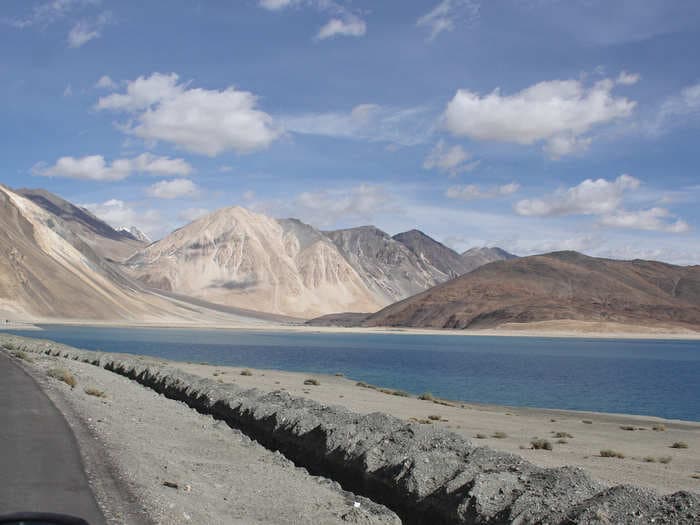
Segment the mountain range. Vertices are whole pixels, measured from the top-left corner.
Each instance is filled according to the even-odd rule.
[[[460,254],[416,229],[391,236],[372,225],[324,232],[296,219],[277,219],[239,207],[223,208],[180,228],[154,243],[133,227],[115,229],[86,210],[44,190],[13,190],[0,184],[0,316],[36,320],[63,319],[175,323],[301,322],[312,317],[312,324],[327,324],[469,329],[565,320],[672,326],[696,329],[700,326],[700,266],[681,267],[653,261],[621,261],[590,257],[574,252],[560,252],[519,258],[496,247],[477,247]]]

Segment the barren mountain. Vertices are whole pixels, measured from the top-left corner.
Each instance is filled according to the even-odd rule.
[[[220,210],[187,225],[141,251],[126,263],[131,273],[149,286],[192,296],[215,303],[267,312],[306,317],[337,311],[372,311],[384,305],[367,288],[361,278],[329,239],[312,227],[295,220],[278,220],[238,207]]]
[[[549,254],[494,262],[481,267],[465,275],[392,305],[369,317],[364,323],[373,326],[400,326],[446,328],[486,328],[508,323],[521,323],[558,320],[599,321],[643,325],[664,325],[700,329],[700,266],[684,267],[651,261],[622,261],[589,257],[576,252],[558,252]]]
[[[348,261],[357,271],[368,288],[372,291],[382,304],[387,304],[415,294],[447,280],[449,276],[434,266],[426,259],[418,256],[405,245],[372,225],[355,228],[324,232],[336,245]]]
[[[470,262],[451,249],[420,231],[416,229],[394,235],[393,239],[403,244],[427,265],[434,267],[450,279],[464,274],[472,269]]]
[[[461,256],[466,268],[465,274],[466,273],[486,264],[497,261],[517,258],[518,257],[497,247],[474,247],[464,252]]]
[[[77,206],[43,189],[20,189],[15,192],[30,200],[50,214],[60,218],[69,229],[87,244],[99,255],[106,258],[119,261],[126,259],[144,246],[144,240],[137,237],[128,231],[117,231],[85,209]]]

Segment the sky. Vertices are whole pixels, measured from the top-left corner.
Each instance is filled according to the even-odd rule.
[[[135,225],[155,239],[217,208],[239,205],[276,217],[296,217],[323,230],[373,224],[391,234],[417,228],[459,251],[475,246],[499,246],[519,255],[570,249],[601,257],[657,259],[680,264],[700,264],[700,175],[697,158],[700,144],[700,3],[694,0],[380,0],[2,0],[0,7],[0,139],[4,161],[0,182],[12,187],[42,187],[88,209],[116,227]]]

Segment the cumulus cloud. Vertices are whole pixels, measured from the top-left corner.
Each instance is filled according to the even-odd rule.
[[[588,87],[578,80],[557,80],[541,82],[511,95],[503,95],[498,88],[486,96],[460,88],[447,106],[444,115],[444,123],[447,129],[457,136],[464,136],[477,140],[488,140],[523,144],[544,143],[548,153],[554,157],[570,154],[587,148],[591,140],[586,134],[594,127],[627,117],[632,114],[636,103],[626,98],[613,96],[612,91],[617,82],[605,78]]]
[[[281,116],[279,120],[284,129],[296,133],[381,142],[387,142],[404,146],[410,146],[425,142],[432,132],[430,123],[429,109],[425,107],[403,108],[394,108],[365,103],[358,105],[348,112],[336,112],[314,113]]]
[[[96,88],[111,90],[116,89],[117,85],[111,78],[111,77],[107,75],[102,75],[98,80],[95,85]]]
[[[476,20],[479,16],[480,10],[480,2],[475,0],[443,0],[430,11],[417,20],[416,25],[429,30],[429,40],[436,38],[441,32],[453,30],[457,21],[463,19],[470,21]]]
[[[110,21],[112,15],[108,12],[104,12],[94,19],[87,19],[81,20],[74,24],[69,33],[67,38],[68,44],[70,48],[77,48],[81,47],[90,41],[100,37],[103,29]]]
[[[472,154],[466,151],[459,145],[447,146],[443,140],[440,140],[425,159],[423,164],[423,168],[429,170],[435,169],[446,172],[452,176],[455,176],[462,172],[471,171],[479,165],[479,161],[472,160]]]
[[[561,189],[541,199],[525,199],[516,203],[515,210],[519,215],[534,216],[594,215],[600,217],[599,224],[612,227],[638,229],[652,231],[663,231],[671,233],[681,233],[690,230],[689,224],[682,220],[669,221],[673,216],[670,211],[664,208],[656,207],[650,209],[630,211],[621,206],[625,192],[637,190],[640,186],[640,181],[632,176],[624,174],[612,181],[604,179],[586,179],[578,185],[567,189]]]
[[[689,231],[690,227],[688,223],[680,219],[668,221],[668,219],[673,217],[669,210],[659,207],[655,207],[647,210],[630,211],[620,210],[608,215],[602,217],[600,223],[606,225],[621,228],[628,228],[652,231],[661,231],[671,233],[683,233]]]
[[[164,233],[163,227],[167,228],[159,212],[152,209],[138,210],[131,204],[119,199],[111,199],[101,203],[94,203],[82,204],[81,206],[89,211],[115,228],[135,226],[144,232],[150,237],[155,239]]]
[[[34,166],[32,173],[40,176],[102,181],[113,181],[122,180],[134,173],[147,173],[157,175],[179,175],[184,176],[188,175],[193,171],[191,165],[181,158],[173,158],[158,156],[148,153],[144,153],[131,159],[126,158],[116,159],[110,163],[101,155],[93,155],[76,158],[68,156],[59,158],[54,165],[50,166],[40,163]]]
[[[178,83],[179,75],[155,73],[148,77],[142,76],[128,83],[124,93],[114,93],[100,98],[96,106],[97,110],[110,110],[130,113],[131,121],[122,128],[128,133],[150,141],[163,140],[193,152],[213,156],[228,151],[247,153],[266,148],[282,133],[275,127],[271,116],[257,108],[257,97],[251,93],[230,87],[221,91],[192,88],[186,83]]]
[[[460,185],[449,187],[445,195],[449,198],[467,201],[471,200],[495,198],[511,195],[517,192],[521,188],[518,183],[513,182],[508,184],[490,187],[491,188],[482,188],[477,185],[470,184],[468,185]]]
[[[317,35],[317,39],[322,40],[337,36],[350,36],[359,37],[365,35],[366,31],[366,23],[358,17],[353,15],[349,15],[344,18],[333,18],[326,23],[323,27],[321,27]]]
[[[640,180],[624,173],[613,181],[600,178],[596,180],[586,179],[578,185],[565,190],[561,189],[546,197],[539,199],[525,199],[518,202],[515,207],[516,212],[521,215],[530,216],[594,215],[613,213],[620,205],[625,191],[637,189],[640,185]]]
[[[147,192],[150,196],[161,199],[175,199],[185,197],[195,197],[200,194],[200,189],[195,183],[188,179],[175,179],[171,180],[161,181],[154,184],[147,189]]]

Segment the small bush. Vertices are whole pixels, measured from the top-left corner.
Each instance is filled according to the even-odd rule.
[[[433,403],[444,406],[452,407],[456,407],[458,405],[454,405],[456,404],[444,400],[438,399],[433,399]]]
[[[507,437],[507,435],[505,432],[497,431],[492,434],[492,438],[503,439]]]
[[[94,387],[86,387],[84,390],[85,394],[92,396],[101,398],[105,398],[106,397],[106,393]]]
[[[240,373],[241,376],[252,376],[253,374],[250,370],[246,369],[247,370],[242,370]]]
[[[688,448],[688,444],[684,442],[674,442],[671,446],[671,448],[680,449],[686,449]]]
[[[610,458],[615,458],[624,459],[625,457],[624,453],[619,452],[609,449],[605,449],[600,451],[600,455],[601,457]]]
[[[658,459],[659,463],[666,464],[670,463],[672,459],[670,456],[666,456],[662,457],[659,457]]]
[[[320,381],[317,379],[313,378],[309,378],[309,379],[304,380],[304,385],[309,385],[318,386],[320,385]]]
[[[407,392],[400,390],[395,390],[391,392],[391,396],[392,395],[400,397],[410,397],[410,396]]]
[[[652,425],[652,430],[657,431],[666,431],[666,426],[663,424],[657,424],[653,426]]]
[[[429,401],[433,401],[434,399],[433,395],[429,392],[426,392],[418,396],[418,399],[423,400]]]
[[[48,376],[56,379],[65,383],[73,388],[77,385],[77,381],[70,371],[66,369],[60,368],[52,368],[47,373]]]
[[[488,436],[482,433],[477,433],[475,436],[476,439],[486,439],[487,437]]]
[[[15,351],[11,351],[11,355],[16,358],[28,362],[33,362],[33,359],[25,352],[21,350],[13,350]]]
[[[582,420],[582,423],[587,424],[593,424],[593,421],[591,420]]]
[[[622,425],[624,426],[620,426],[620,429],[628,431],[635,431],[637,428],[634,426]]]
[[[539,450],[552,450],[553,448],[552,444],[547,440],[545,439],[541,439],[537,438],[539,439],[533,439],[530,443],[532,449]]]
[[[337,377],[344,377],[344,374],[339,372],[335,373],[334,375]]]
[[[409,421],[416,422],[420,424],[432,424],[432,421],[428,419],[411,417],[410,419],[409,417]]]
[[[433,421],[439,421],[442,419],[441,416],[437,415],[429,415],[428,418],[429,419]]]
[[[648,457],[643,458],[643,461],[649,463],[654,463],[657,461],[656,458],[650,456],[646,456]]]
[[[555,438],[568,438],[570,439],[574,437],[573,435],[567,432],[563,432],[559,431],[561,432],[555,432],[554,435]]]
[[[569,442],[565,439],[558,439],[557,442],[559,444],[566,444]]]

